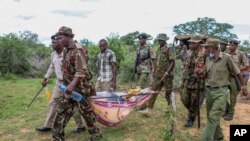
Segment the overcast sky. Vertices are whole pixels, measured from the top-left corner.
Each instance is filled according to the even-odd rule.
[[[215,18],[217,22],[223,22],[228,23],[234,26],[233,33],[237,34],[240,40],[250,40],[250,14],[249,1],[247,0],[0,0],[0,35],[21,31],[28,30],[38,34],[40,42],[48,45],[50,42],[50,36],[58,31],[59,28],[64,25],[72,28],[77,40],[86,38],[96,43],[102,38],[107,37],[112,32],[117,33],[121,36],[134,31],[144,32],[148,33],[154,37],[159,33],[167,33],[171,40],[174,36],[172,30],[173,26],[190,21],[194,21],[199,17],[208,17]]]

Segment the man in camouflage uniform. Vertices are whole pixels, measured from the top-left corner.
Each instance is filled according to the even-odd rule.
[[[226,111],[224,118],[225,120],[229,121],[233,119],[234,113],[237,97],[240,91],[239,84],[240,86],[239,81],[237,83],[237,76],[234,75],[236,74],[231,74],[232,78],[231,76],[230,81],[231,83],[229,87],[230,91],[230,102],[231,103],[227,102],[227,107],[225,113]],[[247,71],[249,66],[249,63],[247,58],[245,54],[237,49],[238,45],[239,42],[236,40],[232,40],[228,43],[230,43],[229,53],[236,64],[240,70],[242,76],[242,72]],[[243,83],[244,87],[245,86],[247,85]],[[238,88],[237,86],[238,84]]]
[[[191,48],[188,57],[184,63],[183,64],[183,76],[182,81],[180,87],[184,88],[183,92],[181,96],[181,100],[185,107],[187,108],[188,112],[188,117],[186,122],[185,127],[192,127],[194,122],[197,115],[198,107],[198,103],[200,104],[199,107],[201,107],[200,105],[202,104],[204,96],[204,85],[205,83],[204,78],[205,58],[205,50],[201,46],[202,41],[203,43],[202,36],[198,35],[193,35],[190,40],[188,40],[190,43]],[[199,96],[199,101],[198,99]]]
[[[176,59],[180,59],[183,63],[187,58],[187,52],[189,49],[189,44],[187,40],[180,40],[179,42],[179,46],[176,53]]]
[[[175,56],[173,51],[171,47],[168,47],[166,42],[168,38],[166,34],[164,33],[162,33],[157,36],[157,38],[158,42],[160,46],[160,47],[157,51],[156,57],[157,56],[156,70],[153,72],[154,80],[154,84],[152,89],[153,91],[157,91],[157,93],[153,95],[151,99],[149,101],[147,106],[148,108],[140,112],[146,115],[148,115],[150,110],[153,108],[155,102],[160,91],[164,86],[165,90],[165,97],[168,103],[168,105],[172,106],[171,100],[170,96],[173,88],[173,72],[175,61]]]
[[[154,68],[153,68],[155,64],[155,57],[156,59],[154,52],[153,53],[153,49],[147,42],[147,34],[143,33],[138,36],[138,37],[140,44],[136,51],[136,60],[137,64],[136,68],[137,82],[137,86],[139,86],[143,88],[147,87],[149,83],[150,74]]]
[[[42,84],[44,87],[47,85],[47,81],[53,73],[54,71],[56,75],[56,85],[53,91],[52,97],[49,102],[49,109],[46,120],[43,127],[41,128],[36,128],[36,131],[40,132],[44,132],[51,131],[52,129],[52,125],[54,121],[54,118],[56,113],[56,109],[59,97],[64,94],[62,92],[59,88],[58,85],[62,83],[63,83],[62,69],[61,68],[63,57],[63,51],[64,47],[60,45],[58,39],[57,35],[53,35],[51,38],[52,42],[52,47],[54,51],[52,52],[51,57],[51,62],[48,70],[45,76],[44,77]],[[76,115],[75,113],[74,119],[77,126],[77,127],[74,131],[73,129],[73,133],[79,133],[86,130],[86,129],[84,126],[80,115],[77,113]]]
[[[186,35],[176,35],[175,39],[177,43],[178,39],[179,41],[179,46],[177,47],[176,54],[176,59],[180,59],[181,63],[182,61],[181,67],[181,71],[184,72],[185,71],[184,66],[185,63],[184,63],[191,52],[190,49],[188,40],[190,39],[190,36]],[[184,89],[178,89],[179,94],[182,95],[183,95],[183,93]],[[183,74],[185,73],[181,73]]]
[[[205,94],[206,99],[207,119],[207,123],[204,131],[201,137],[201,141],[222,141],[224,137],[223,134],[222,130],[220,126],[220,118],[222,113],[224,112],[226,105],[227,98],[229,94],[228,86],[230,85],[230,74],[235,74],[239,76],[240,72],[239,68],[236,65],[228,54],[220,52],[218,48],[219,48],[219,41],[220,40],[208,38],[206,44],[206,49],[209,53],[209,57],[207,57],[206,62],[205,68],[206,72],[206,84],[205,82],[206,88],[206,96]],[[241,82],[243,82],[242,77],[240,77]]]
[[[88,129],[89,135],[90,133],[89,141],[93,141],[98,139],[102,137],[98,127],[95,124],[95,118],[92,107],[89,101],[89,96],[95,95],[94,85],[91,81],[92,75],[88,67],[87,66],[85,58],[83,49],[76,46],[73,40],[74,34],[72,33],[72,29],[64,26],[59,29],[58,36],[59,41],[61,45],[65,47],[63,54],[62,68],[63,76],[63,82],[67,87],[65,94],[60,97],[59,100],[57,111],[53,127],[53,139],[56,141],[64,141],[64,128],[67,124],[71,116],[73,115],[75,107],[77,106],[86,123]],[[83,95],[84,97],[83,101],[79,102],[76,101],[70,96],[73,90]]]

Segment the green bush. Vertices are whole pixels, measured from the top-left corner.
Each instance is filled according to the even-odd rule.
[[[9,80],[16,81],[18,78],[18,76],[12,73],[7,73],[3,75],[3,79],[5,80]]]

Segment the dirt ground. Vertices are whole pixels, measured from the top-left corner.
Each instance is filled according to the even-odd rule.
[[[239,95],[237,99],[237,101],[235,109],[235,115],[233,120],[231,121],[227,121],[221,120],[223,132],[225,137],[225,141],[229,141],[229,126],[233,124],[246,124],[244,125],[248,124],[249,126],[250,122],[250,100],[246,100],[246,98]]]
[[[249,126],[250,122],[250,100],[246,100],[246,97],[242,97],[239,95],[237,99],[237,101],[235,109],[235,114],[233,120],[229,121],[225,121],[222,116],[220,121],[224,136],[224,141],[229,141],[230,135],[230,125],[237,124],[239,125],[240,124],[246,125],[247,123]],[[189,134],[194,137],[199,138],[203,131],[197,128],[192,128],[188,129],[182,128],[181,130],[183,131],[188,131]],[[206,122],[205,118],[202,122],[203,126],[205,126]],[[186,132],[182,132],[184,133]]]

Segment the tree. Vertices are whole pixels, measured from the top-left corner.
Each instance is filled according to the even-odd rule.
[[[183,24],[175,25],[173,29],[173,33],[174,32],[177,34],[184,34],[188,35],[193,34],[200,34],[215,38],[220,39],[228,40],[232,39],[237,38],[237,35],[230,32],[230,31],[233,27],[233,26],[227,23],[217,23],[215,19],[213,18],[206,17],[202,18],[199,18],[195,21],[187,22]]]
[[[26,46],[30,47],[31,48],[37,47],[38,44],[40,44],[42,43],[39,43],[38,36],[38,34],[32,32],[27,30],[26,30],[18,33],[20,34],[19,36],[20,40],[23,40],[25,42]]]
[[[120,38],[120,39],[123,44],[135,47],[138,46],[138,41],[137,41],[139,33],[140,35],[139,31],[134,31],[136,32],[132,32],[125,35]],[[148,37],[148,40],[151,40],[153,37],[149,34],[146,33]]]
[[[136,40],[139,34],[139,31],[134,31],[136,32],[132,32],[125,35],[121,37],[121,39],[122,43],[126,45],[135,46],[136,44]]]
[[[36,76],[44,74],[48,66],[51,52],[51,48],[46,47],[44,44],[38,43],[38,37],[37,35],[27,31],[23,34],[19,35],[15,33],[10,33],[6,35],[2,36],[0,36],[0,74],[4,75],[8,73],[10,73],[22,76]]]
[[[80,40],[80,44],[86,47],[93,45],[93,42],[86,38],[84,38]]]
[[[247,40],[243,40],[242,45],[243,47],[250,48],[250,42]]]
[[[1,57],[1,59],[0,70],[2,74],[8,73],[12,73],[21,75],[30,70],[31,69],[31,65],[28,61],[29,54],[28,56],[28,48],[25,47],[25,43],[21,40],[20,40],[16,34],[12,33],[11,33],[1,37],[0,38]]]
[[[239,44],[239,48],[238,46],[239,50],[240,50],[246,53],[250,53],[250,42],[248,40],[244,40]]]
[[[118,69],[120,65],[120,63],[123,59],[124,61],[124,49],[122,45],[122,43],[118,34],[112,33],[107,37],[107,41],[110,49],[114,51],[116,55],[117,63]]]

